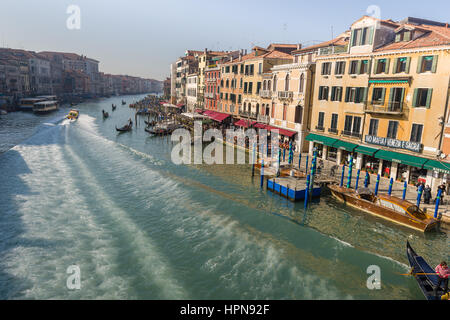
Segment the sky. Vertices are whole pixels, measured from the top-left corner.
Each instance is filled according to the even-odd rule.
[[[270,0],[168,0],[162,1],[142,0],[0,0],[0,47],[16,48],[37,51],[58,51],[82,54],[100,61],[100,72],[131,75],[162,80],[169,75],[169,65],[188,49],[197,50],[227,50],[250,49],[255,45],[266,47],[271,43],[300,43],[304,46],[327,40],[349,29],[351,24],[364,15],[375,15],[383,19],[401,20],[409,16],[450,23],[450,1],[438,0],[417,1],[387,0],[312,0]],[[67,28],[67,20],[76,21],[67,10],[70,5],[77,5],[80,11],[79,28]]]

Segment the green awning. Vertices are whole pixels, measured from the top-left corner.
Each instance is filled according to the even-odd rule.
[[[364,146],[358,145],[356,149],[355,150],[356,152],[371,156],[373,156],[375,152],[376,152],[380,149],[376,149]]]
[[[422,168],[424,164],[428,159],[423,158],[406,154],[389,151],[384,150],[380,150],[376,152],[375,157],[381,159],[399,163],[406,165],[413,166],[418,168]]]
[[[427,169],[445,173],[450,173],[450,163],[441,162],[436,160],[429,160],[424,164],[424,168]]]
[[[333,145],[337,140],[333,138],[332,138],[311,133],[305,138],[308,141],[319,143],[329,146],[333,146]]]
[[[356,147],[359,145],[348,142],[340,140],[337,140],[333,145],[334,148],[343,149],[350,152],[353,152]]]
[[[371,79],[373,80],[369,80],[369,84],[404,84],[409,82],[408,80],[404,79],[399,80],[393,79]]]

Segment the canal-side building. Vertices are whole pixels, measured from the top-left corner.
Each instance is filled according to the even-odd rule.
[[[205,86],[204,93],[204,104],[201,106],[205,109],[209,110],[218,111],[218,105],[220,90],[220,67],[215,63],[211,63],[205,67],[205,72],[204,81],[205,81],[204,88]]]
[[[189,74],[187,75],[186,94],[186,103],[187,111],[193,111],[196,107],[197,109],[197,97],[198,83],[198,79],[199,77],[197,73],[192,73],[194,74]]]
[[[263,90],[260,95],[262,97],[267,95],[266,91],[268,88],[272,101],[272,111],[270,114],[270,124],[280,129],[280,132],[285,138],[295,142],[296,150],[301,150],[303,153],[308,151],[309,144],[305,142],[306,135],[309,134],[313,94],[314,94],[315,62],[317,56],[331,53],[346,52],[350,34],[351,33],[347,32],[340,35],[335,39],[315,45],[304,48],[299,48],[291,53],[294,57],[294,62],[289,64],[283,64],[275,66],[271,69],[272,73],[272,79],[263,81]],[[263,110],[267,108],[263,100]]]
[[[441,181],[446,179],[449,165],[442,160],[445,125],[448,115],[448,103],[450,76],[450,30],[447,25],[423,24],[413,23],[414,18],[397,23],[390,20],[381,20],[365,16],[351,25],[351,37],[347,52],[320,56],[316,60],[316,78],[314,91],[311,133],[307,138],[310,143],[310,153],[315,147],[322,158],[341,164],[347,163],[352,155],[356,162],[356,167],[384,177],[411,183],[422,181],[435,188]]]

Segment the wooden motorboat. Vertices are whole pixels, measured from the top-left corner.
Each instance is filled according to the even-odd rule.
[[[121,132],[126,132],[131,130],[132,128],[132,121],[129,121],[128,124],[120,128],[117,128],[117,125],[116,127],[116,131]]]
[[[72,108],[69,112],[68,116],[67,114],[67,119],[72,120],[77,120],[79,116],[79,110],[73,109]]]
[[[105,110],[102,110],[103,118],[105,119],[109,117],[109,113],[104,111]]]
[[[431,231],[438,226],[440,219],[435,219],[423,211],[414,204],[410,202],[397,197],[391,196],[384,194],[375,195],[372,191],[367,188],[360,188],[356,191],[350,188],[343,187],[333,184],[328,186],[333,196],[348,205],[371,214],[401,225],[423,232]]]
[[[436,289],[436,295],[433,290],[437,287],[438,277],[433,268],[426,262],[424,258],[418,255],[407,241],[407,247],[406,252],[407,256],[411,269],[411,273],[415,278],[426,299],[429,300],[439,300],[443,299],[442,297],[445,293],[442,285]],[[446,297],[448,298],[448,294]]]

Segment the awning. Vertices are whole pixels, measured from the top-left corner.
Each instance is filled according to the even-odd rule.
[[[305,138],[308,141],[319,143],[329,146],[333,146],[334,143],[339,140],[332,138],[311,133]]]
[[[358,145],[355,151],[366,155],[372,156],[380,149],[376,149],[364,146]]]
[[[200,109],[196,109],[193,111],[199,114],[201,114],[205,111],[204,110]]]
[[[253,126],[254,128],[265,129],[267,128],[267,125],[262,123],[255,123]]]
[[[350,152],[353,152],[357,146],[359,145],[348,142],[340,140],[337,140],[333,145],[332,147],[340,149],[343,149]]]
[[[429,159],[424,165],[424,169],[435,170],[433,171],[441,172],[445,173],[450,174],[450,163],[446,162],[442,162],[435,160],[431,160]]]
[[[214,111],[210,110],[207,110],[203,112],[203,115],[205,115],[209,117],[211,119],[216,121],[221,122],[232,115],[228,114],[227,114]]]
[[[289,130],[276,127],[271,126],[267,126],[266,129],[273,131],[278,130],[278,132],[279,134],[287,137],[291,137],[295,135],[298,132]]]
[[[238,126],[248,128],[248,127],[253,125],[257,123],[254,121],[242,119],[239,120],[233,124],[236,126]]]
[[[409,82],[409,80],[407,79],[371,79],[370,81],[369,79],[369,84],[404,84]]]
[[[390,151],[383,150],[379,150],[378,152],[377,150],[375,157],[381,159],[399,163],[412,166],[419,168],[422,168],[424,164],[429,160],[424,158]]]

